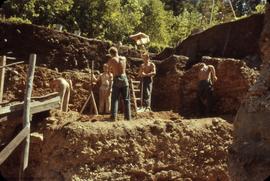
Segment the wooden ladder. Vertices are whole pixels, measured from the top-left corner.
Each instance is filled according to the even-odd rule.
[[[141,108],[142,106],[142,92],[140,88],[140,81],[131,80],[130,82],[132,83],[130,84],[131,90],[131,96],[133,97],[131,97],[135,110],[136,114],[138,111],[138,106],[137,101],[140,101],[141,106],[140,104]]]

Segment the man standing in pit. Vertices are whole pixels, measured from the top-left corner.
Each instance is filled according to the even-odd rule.
[[[142,101],[143,99],[143,104],[145,107],[145,111],[150,111],[151,109],[151,96],[152,92],[153,76],[156,75],[156,68],[155,64],[150,61],[149,54],[147,53],[143,53],[141,56],[143,60],[144,63],[140,66],[139,75],[140,78],[141,76],[141,83],[143,94]]]
[[[205,63],[199,63],[194,66],[198,66],[199,70],[198,75],[199,82],[198,83],[197,92],[197,96],[198,110],[200,115],[206,114],[207,115],[211,113],[213,105],[213,91],[214,91],[213,87],[213,83],[217,81],[216,73],[215,70],[214,66],[210,65],[206,65]]]
[[[109,52],[112,57],[108,62],[109,67],[112,71],[113,77],[112,94],[111,103],[111,118],[116,121],[116,118],[118,110],[118,102],[120,95],[121,94],[124,101],[124,119],[127,120],[131,120],[130,98],[129,85],[129,84],[126,73],[126,58],[118,55],[118,49],[114,47],[109,48]]]
[[[68,110],[68,105],[70,97],[70,92],[72,89],[72,82],[71,80],[67,81],[66,79],[62,78],[58,78],[50,81],[50,86],[53,91],[59,92],[60,100],[60,110],[67,112]]]
[[[108,64],[104,64],[103,66],[103,70],[104,72],[99,75],[97,79],[93,74],[93,80],[94,82],[98,82],[99,81],[101,85],[100,84],[99,91],[99,113],[106,113],[106,114],[110,113],[111,107],[111,95],[112,87],[113,77],[112,73],[110,73]]]

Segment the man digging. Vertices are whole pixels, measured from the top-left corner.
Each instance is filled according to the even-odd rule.
[[[200,115],[208,115],[211,113],[213,105],[213,83],[218,80],[217,79],[214,66],[210,65],[206,65],[205,63],[199,63],[194,66],[198,66],[199,70],[198,75],[199,82],[198,80],[197,95],[197,102],[198,110]]]
[[[50,88],[54,91],[55,91],[59,92],[60,100],[60,110],[61,110],[65,112],[69,111],[68,110],[68,106],[70,97],[70,92],[72,89],[72,84],[71,80],[67,81],[66,79],[62,78],[58,78],[50,81]]]

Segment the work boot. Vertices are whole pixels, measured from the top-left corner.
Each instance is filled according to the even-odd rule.
[[[143,110],[146,112],[150,112],[151,111],[151,107],[147,107]]]

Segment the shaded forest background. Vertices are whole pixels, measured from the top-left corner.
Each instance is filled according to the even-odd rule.
[[[201,31],[215,25],[251,15],[252,13],[264,12],[264,1],[260,0],[174,0],[45,0],[6,0],[2,6],[1,11],[2,16],[1,21],[9,21],[17,23],[23,22],[51,27],[55,24],[63,24],[65,31],[73,32],[79,29],[85,37],[110,40],[116,42],[130,43],[129,35],[139,32],[144,32],[150,36],[151,41],[148,47],[151,51],[157,52],[165,47],[174,46],[179,43],[190,35]]]

